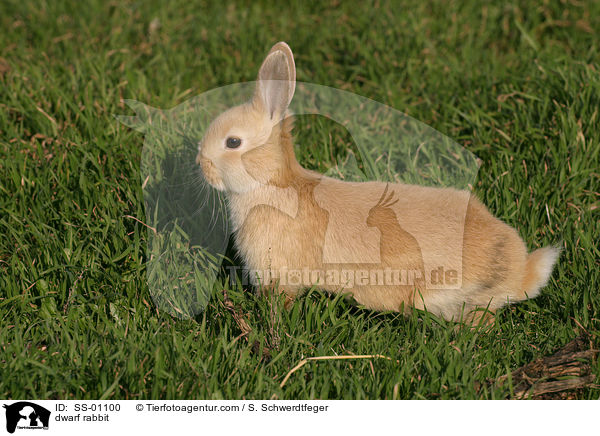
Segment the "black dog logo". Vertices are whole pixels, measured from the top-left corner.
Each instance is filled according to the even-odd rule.
[[[2,406],[6,409],[6,426],[8,433],[13,433],[19,423],[21,427],[30,428],[42,428],[47,429],[49,425],[50,411],[34,403],[24,401]],[[39,422],[39,421],[41,421],[41,427]]]

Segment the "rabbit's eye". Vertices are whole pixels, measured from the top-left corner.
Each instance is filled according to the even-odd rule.
[[[241,144],[241,139],[236,137],[228,137],[226,141],[226,144],[227,148],[231,148],[233,149],[238,148]]]

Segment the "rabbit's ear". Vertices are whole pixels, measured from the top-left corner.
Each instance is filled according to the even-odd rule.
[[[258,74],[256,92],[254,96],[254,102],[264,109],[274,121],[279,122],[284,116],[294,94],[295,88],[296,74],[294,61],[292,52],[288,45],[284,42],[279,42],[273,46],[269,53],[263,62]]]

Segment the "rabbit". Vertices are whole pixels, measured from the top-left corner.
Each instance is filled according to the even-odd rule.
[[[296,159],[292,137],[293,119],[288,109],[295,92],[296,74],[292,51],[286,43],[280,42],[272,47],[260,67],[254,94],[250,101],[225,111],[212,121],[199,144],[196,161],[204,178],[212,187],[225,192],[234,234],[234,244],[247,269],[253,272],[252,283],[264,292],[285,293],[286,307],[306,288],[314,286],[331,293],[348,293],[361,305],[374,310],[388,310],[406,313],[413,308],[427,311],[445,319],[474,323],[481,322],[481,312],[488,314],[487,322],[492,322],[495,311],[504,305],[536,297],[547,283],[560,252],[557,247],[545,247],[528,254],[525,244],[515,229],[493,216],[473,194],[463,190],[381,182],[349,182],[330,178],[302,167]],[[428,284],[424,258],[438,259],[456,266],[460,273],[459,286],[433,287]],[[455,271],[450,277],[449,283],[457,283]],[[463,238],[451,238],[457,229]]]

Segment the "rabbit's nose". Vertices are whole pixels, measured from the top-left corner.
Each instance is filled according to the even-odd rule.
[[[202,156],[201,152],[199,151],[196,157],[195,162],[198,166],[199,165],[201,164]]]

